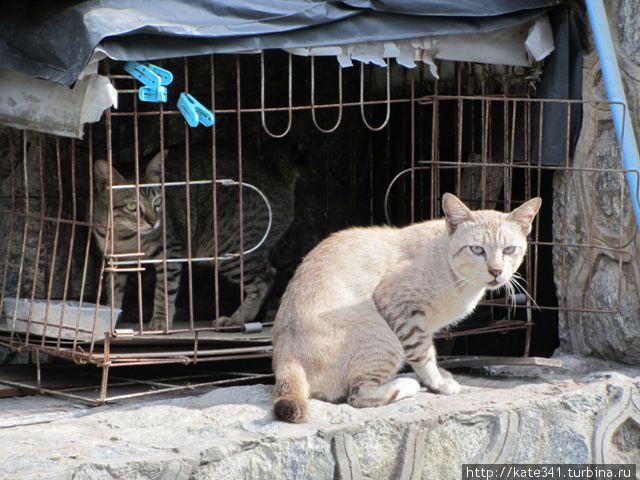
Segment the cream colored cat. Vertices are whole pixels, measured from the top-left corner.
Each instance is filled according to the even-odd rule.
[[[453,194],[444,194],[442,204],[446,219],[427,221],[399,229],[390,227],[353,228],[336,233],[313,249],[298,268],[283,297],[273,328],[273,365],[276,377],[274,396],[274,414],[279,419],[291,422],[305,422],[308,417],[308,398],[316,398],[332,402],[345,401],[356,407],[378,406],[415,394],[421,387],[413,378],[393,378],[406,361],[411,365],[421,383],[431,391],[446,394],[457,393],[460,387],[450,374],[437,366],[432,334],[470,314],[488,289],[496,289],[508,284],[521,263],[527,248],[526,238],[541,204],[541,198],[534,198],[508,214],[490,210],[471,211]]]

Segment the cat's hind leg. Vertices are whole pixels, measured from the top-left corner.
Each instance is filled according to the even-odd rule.
[[[363,383],[352,387],[348,399],[348,403],[355,407],[371,407],[385,405],[392,402],[415,395],[420,389],[420,384],[414,378],[399,377],[379,385]]]
[[[350,362],[348,381],[348,403],[355,407],[369,407],[383,405],[414,394],[421,388],[416,380],[408,378],[394,378],[404,361],[402,348],[397,339],[387,325],[381,325],[376,322],[368,325],[365,319],[358,323],[368,332],[368,336],[358,337],[356,349]]]
[[[245,323],[253,321],[258,315],[266,298],[270,292],[275,279],[275,269],[268,264],[267,260],[260,257],[252,257],[245,263],[246,273],[245,283],[243,288],[245,296],[243,304],[229,317],[219,317],[218,324],[222,326],[241,326]],[[232,283],[240,284],[240,279],[226,272],[225,275]]]

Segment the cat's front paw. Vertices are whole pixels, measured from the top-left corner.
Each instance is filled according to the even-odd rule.
[[[245,323],[238,319],[237,319],[232,316],[233,317],[224,316],[220,316],[217,320],[217,326],[224,327],[236,327],[241,326]]]
[[[166,326],[168,325],[167,324],[164,318],[153,318],[149,324],[149,329],[152,330],[164,330],[168,327],[170,330],[171,326],[171,325]]]
[[[442,378],[442,380],[428,387],[433,393],[437,393],[446,395],[450,395],[455,394],[459,392],[461,388],[460,384],[452,378]]]

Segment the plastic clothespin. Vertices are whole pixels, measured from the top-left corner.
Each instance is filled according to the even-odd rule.
[[[137,80],[144,84],[146,87],[157,88],[161,86],[161,77],[147,66],[138,62],[127,62],[124,67],[124,70]]]
[[[152,64],[145,64],[138,62],[127,62],[124,67],[127,72],[136,79],[145,85],[138,90],[138,96],[141,101],[146,102],[167,102],[167,92],[166,85],[169,85],[173,80],[173,75],[169,71]]]
[[[173,79],[173,74],[167,70],[152,64],[145,65],[154,73],[160,77],[160,86],[166,86],[172,83]]]
[[[178,108],[184,117],[189,126],[193,127],[197,127],[199,123],[207,127],[209,127],[215,124],[215,115],[189,94],[185,92],[181,93],[177,104]]]
[[[138,88],[138,96],[140,101],[147,102],[167,102],[167,88],[162,86],[156,88],[146,86]]]

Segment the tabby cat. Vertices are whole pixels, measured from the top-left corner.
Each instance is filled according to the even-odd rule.
[[[220,325],[239,325],[253,320],[258,314],[273,284],[275,272],[269,259],[270,251],[290,226],[294,215],[294,189],[299,172],[293,155],[284,155],[276,149],[270,158],[246,159],[243,180],[258,187],[270,201],[273,217],[271,230],[264,245],[256,251],[244,256],[244,304],[229,317],[219,317]],[[191,185],[188,203],[184,186],[166,186],[164,199],[160,187],[140,187],[140,240],[145,259],[162,259],[162,212],[166,209],[167,259],[187,257],[188,232],[187,225],[187,202],[190,207],[191,257],[214,257],[214,230],[212,208],[212,185]],[[239,213],[238,186],[217,183],[217,226],[218,256],[239,252]],[[165,270],[161,263],[156,264],[156,279],[151,330],[171,329],[175,312],[175,300],[180,284],[182,263],[166,262],[166,299],[164,283]],[[135,189],[114,189],[113,194],[113,212],[116,253],[137,252],[137,206]],[[243,192],[243,235],[244,251],[257,244],[267,229],[268,209],[258,194],[245,188]],[[94,211],[94,222],[99,225],[106,225],[109,213],[108,163],[99,159],[94,166],[94,176],[97,193]],[[188,165],[190,180],[211,180],[213,176],[212,160],[205,149],[192,148]],[[165,182],[184,181],[186,164],[183,154],[165,152]],[[240,284],[240,258],[236,256],[219,262],[219,272],[232,284]],[[215,178],[233,178],[237,176],[237,165],[235,157],[218,154]],[[143,181],[147,183],[159,183],[162,157],[159,152],[147,165]],[[127,274],[116,274],[114,284],[114,305],[121,307],[127,280]],[[105,252],[105,228],[96,227],[94,232],[100,251]],[[112,168],[113,185],[134,183]]]
[[[140,251],[144,253],[143,259],[156,259],[161,257],[162,249],[162,237],[161,220],[164,200],[158,187],[143,187],[139,189],[140,233]],[[114,246],[108,251],[117,254],[137,252],[138,208],[135,189],[118,189],[112,191],[113,201]],[[106,238],[107,232],[106,228],[109,218],[109,169],[107,161],[99,160],[94,163],[94,180],[97,192],[94,205],[94,221],[96,225],[93,232],[100,251],[105,252],[106,242],[112,240]],[[161,329],[165,316],[164,287],[164,269],[156,266],[156,283],[153,318],[151,329]],[[167,263],[168,317],[172,319],[174,311],[174,300],[178,290],[181,268],[180,264]],[[127,273],[113,275],[114,285],[107,285],[106,290],[108,298],[113,292],[113,305],[121,308],[127,280]],[[144,183],[159,183],[161,154],[159,152],[146,167]],[[112,169],[112,184],[117,185],[133,183],[120,174],[116,169]],[[172,242],[167,241],[167,257],[180,256],[181,250]]]
[[[446,219],[426,221],[403,228],[381,227],[354,228],[338,232],[322,242],[310,252],[298,268],[283,297],[273,328],[273,366],[276,377],[274,393],[274,414],[279,419],[290,422],[305,422],[308,418],[308,401],[310,397],[333,402],[346,400],[354,407],[378,406],[412,395],[420,389],[420,384],[412,378],[393,378],[405,361],[410,364],[421,384],[431,391],[446,394],[457,393],[460,387],[450,374],[437,366],[432,334],[445,327],[461,320],[472,312],[487,290],[508,286],[523,259],[527,246],[526,239],[541,203],[539,198],[533,198],[508,214],[492,210],[471,211],[453,194],[444,194],[442,204]]]

